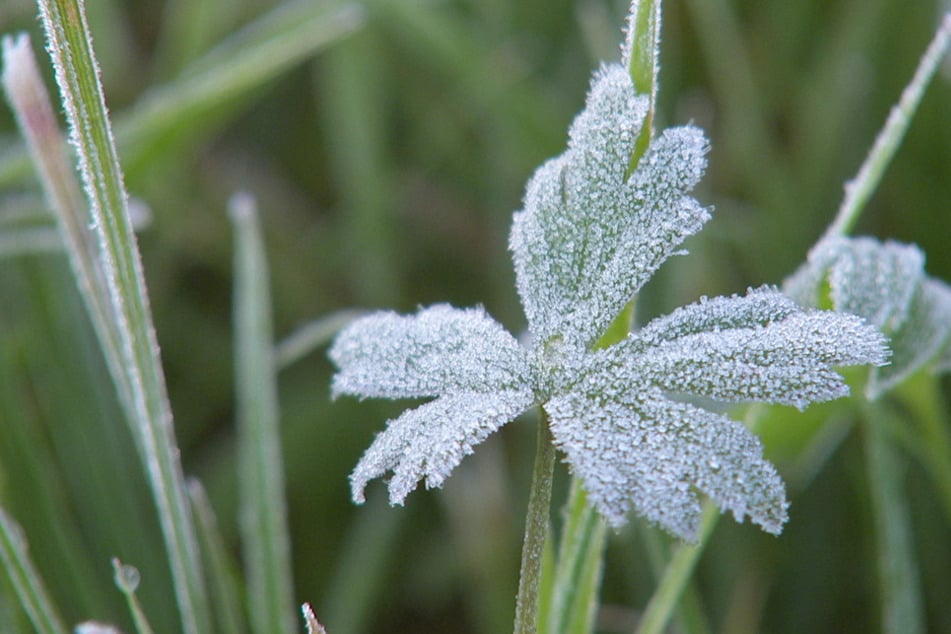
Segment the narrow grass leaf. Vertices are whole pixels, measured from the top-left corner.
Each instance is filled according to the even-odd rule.
[[[650,144],[653,134],[653,124],[657,98],[659,64],[662,0],[635,0],[632,4],[628,20],[627,36],[623,51],[623,63],[627,66],[636,94],[649,95],[649,105],[644,124],[638,134],[629,162],[628,174],[633,173]]]
[[[606,522],[588,501],[587,496],[578,478],[572,478],[557,560],[556,583],[553,588],[544,631],[549,633],[580,634],[591,632],[595,622],[603,561],[602,553],[606,540]]]
[[[139,171],[152,155],[157,145],[176,135],[193,134],[207,123],[208,115],[226,107],[232,107],[236,101],[360,28],[365,21],[360,5],[350,4],[332,7],[322,3],[299,2],[280,5],[223,42],[183,70],[177,78],[164,85],[151,88],[128,110],[116,115],[116,136],[128,171]],[[24,179],[29,173],[31,163],[23,146],[5,152],[0,159],[0,186]]]
[[[354,517],[347,529],[333,572],[329,574],[326,585],[328,589],[320,602],[322,619],[336,632],[370,632],[372,619],[377,605],[385,599],[388,589],[389,572],[397,558],[397,546],[401,531],[407,523],[408,513],[392,513],[383,495],[371,495],[362,511]]]
[[[316,349],[330,342],[337,334],[342,329],[358,318],[366,314],[365,311],[344,309],[321,317],[302,326],[281,341],[276,345],[274,354],[276,367],[281,370],[295,363]]]
[[[118,381],[119,394],[136,416],[130,423],[153,490],[168,551],[184,631],[189,634],[208,631],[208,614],[203,580],[198,561],[195,533],[189,510],[154,328],[149,310],[143,272],[128,210],[128,203],[83,5],[77,0],[40,0],[41,17],[70,129],[70,140],[79,157],[80,171],[89,205],[93,230],[99,245],[99,259],[110,309],[109,318],[115,341],[119,341],[122,367],[127,373],[127,381]]]
[[[134,417],[131,402],[131,388],[126,384],[127,376],[121,369],[121,346],[111,320],[110,301],[104,284],[103,271],[97,258],[96,241],[89,228],[85,200],[73,166],[69,160],[67,141],[59,129],[53,107],[32,51],[30,39],[25,33],[14,38],[5,37],[3,41],[4,68],[3,81],[4,88],[24,138],[48,203],[56,218],[60,235],[59,246],[65,246],[72,270],[77,282],[120,396],[130,418]],[[48,236],[34,235],[12,235],[10,239],[19,239],[18,247],[39,247]]]
[[[39,575],[31,562],[26,541],[19,526],[0,507],[0,561],[5,569],[21,605],[25,611],[38,634],[66,634],[68,631],[51,600]]]
[[[868,200],[876,189],[885,171],[895,154],[912,120],[926,89],[951,43],[951,11],[944,16],[932,40],[922,58],[911,81],[903,91],[898,103],[892,109],[872,148],[855,178],[845,184],[845,196],[835,219],[826,232],[825,237],[846,235],[854,225]]]
[[[188,492],[198,529],[198,535],[208,573],[210,595],[215,615],[216,631],[222,634],[243,634],[247,631],[242,604],[239,577],[236,564],[231,556],[220,531],[214,510],[201,483],[195,479],[189,479],[188,484]]]
[[[891,420],[887,406],[865,407],[865,413],[869,423],[866,432],[866,460],[874,520],[879,572],[882,630],[883,634],[920,634],[925,631],[922,590],[919,581],[913,532],[903,484],[902,458],[888,436],[886,425],[905,425],[905,420]]]
[[[238,464],[241,506],[240,524],[248,578],[248,602],[252,631],[262,634],[289,634],[295,631],[295,605],[293,597],[283,462],[281,452],[276,375],[273,353],[273,342],[267,262],[254,199],[248,194],[235,194],[229,204],[230,215],[235,229],[235,288],[234,292],[235,360],[238,436]]]

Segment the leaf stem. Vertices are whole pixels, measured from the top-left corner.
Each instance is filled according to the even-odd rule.
[[[525,534],[523,545],[514,630],[515,634],[534,634],[537,630],[539,595],[539,590],[542,573],[543,554],[550,530],[550,508],[555,455],[555,449],[546,416],[542,413],[538,426],[537,447],[527,514]]]
[[[848,234],[853,228],[870,197],[877,187],[885,170],[894,156],[906,132],[927,88],[951,42],[951,11],[944,15],[941,23],[920,62],[912,79],[903,91],[898,104],[892,108],[883,128],[855,178],[845,184],[845,197],[835,219],[826,232],[822,240]]]

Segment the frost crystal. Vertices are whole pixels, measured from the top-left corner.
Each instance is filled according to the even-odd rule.
[[[614,526],[622,525],[631,509],[682,538],[695,539],[700,517],[699,491],[740,520],[748,516],[768,532],[778,533],[787,519],[784,486],[773,466],[763,459],[760,443],[742,424],[694,404],[698,397],[724,402],[761,401],[798,406],[841,397],[849,391],[834,366],[885,362],[886,350],[882,336],[858,316],[804,309],[773,287],[754,288],[744,296],[705,299],[657,319],[607,349],[594,349],[597,340],[659,266],[709,219],[709,212],[688,194],[704,173],[707,141],[695,127],[673,128],[656,137],[630,176],[627,166],[647,111],[647,97],[636,95],[627,71],[614,64],[596,73],[584,110],[571,126],[567,151],[541,166],[528,183],[523,210],[515,213],[510,241],[519,292],[528,320],[532,347],[524,348],[480,308],[463,310],[439,304],[406,317],[384,311],[355,321],[338,336],[329,355],[338,368],[332,393],[367,397],[434,399],[391,420],[370,446],[351,476],[352,496],[361,503],[368,480],[390,473],[390,501],[397,505],[423,480],[429,488],[439,486],[461,459],[490,434],[531,406],[543,406],[554,440],[600,512]],[[929,311],[909,307],[907,316]]]
[[[917,370],[929,365],[936,371],[951,371],[951,286],[924,273],[924,254],[915,246],[888,241],[883,243],[871,238],[834,238],[820,242],[812,251],[806,264],[787,281],[785,286],[788,293],[804,305],[818,305],[825,300],[822,296],[823,289],[828,288],[831,305],[835,310],[858,315],[879,328],[891,338],[892,359],[890,365],[872,368],[866,390],[868,398],[875,398],[898,384]]]

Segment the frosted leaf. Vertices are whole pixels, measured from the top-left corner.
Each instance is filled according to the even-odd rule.
[[[801,302],[814,305],[820,301],[820,293],[827,286],[834,310],[861,315],[880,328],[891,338],[892,357],[890,365],[872,369],[866,391],[868,398],[876,398],[931,361],[936,360],[935,370],[941,367],[941,355],[948,340],[951,323],[951,292],[946,284],[924,274],[924,254],[915,246],[888,241],[883,243],[871,238],[835,238],[820,243],[812,252],[807,263],[786,282],[786,288]]]
[[[760,289],[745,297],[718,298],[679,309],[670,316],[656,320],[605,353],[618,367],[617,372],[637,375],[669,392],[702,396],[724,401],[760,401],[792,405],[801,409],[810,403],[830,400],[848,395],[848,386],[830,367],[884,362],[887,356],[884,337],[857,316],[825,311],[803,311],[774,291]],[[645,349],[644,338],[655,340],[653,346]]]
[[[329,356],[339,369],[333,380],[333,394],[395,398],[436,396],[451,390],[491,391],[518,388],[526,384],[528,369],[523,352],[514,338],[480,308],[457,309],[447,305],[435,305],[408,317],[389,312],[380,312],[356,320],[341,332],[330,349]]]
[[[657,389],[642,385],[631,385],[624,392],[614,394],[573,392],[553,399],[545,405],[556,445],[565,452],[574,473],[582,479],[589,497],[601,514],[615,527],[623,525],[630,509],[681,538],[690,541],[697,540],[701,507],[694,490],[704,492],[724,510],[731,510],[738,522],[747,516],[767,531],[777,535],[786,519],[786,502],[783,484],[772,465],[763,459],[759,442],[742,424],[684,403],[667,400]]]
[[[639,349],[678,339],[686,335],[739,328],[750,328],[764,325],[783,319],[802,310],[796,303],[773,287],[765,286],[755,289],[750,289],[745,296],[702,298],[699,302],[675,309],[669,315],[657,318],[629,336],[625,345]]]
[[[873,369],[867,388],[868,397],[873,399],[900,383],[911,374],[928,363],[941,351],[946,351],[951,333],[951,287],[937,279],[925,278],[918,287],[907,313],[907,318],[892,336],[891,344],[894,352],[891,365]],[[940,358],[935,369],[940,371]]]
[[[592,344],[655,271],[674,252],[685,237],[697,232],[710,214],[686,193],[697,184],[704,170],[707,143],[701,131],[692,127],[669,129],[654,141],[630,178],[625,178],[630,156],[646,114],[647,97],[635,95],[628,73],[618,65],[607,66],[596,76],[583,111],[572,124],[567,152],[541,166],[527,185],[523,211],[515,213],[510,239],[519,290],[533,336],[541,343],[558,337],[584,345]]]
[[[427,488],[439,487],[455,466],[479,443],[500,427],[534,404],[534,395],[529,389],[487,393],[463,392],[450,393],[406,412],[396,419],[389,421],[385,430],[378,435],[359,462],[350,478],[353,499],[361,504],[364,500],[364,490],[368,481],[392,471],[393,476],[389,483],[390,504],[402,504],[407,494],[415,488],[419,481],[425,479]]]
[[[602,514],[615,526],[621,526],[632,509],[683,539],[696,539],[701,510],[698,494],[704,494],[741,521],[747,516],[770,533],[779,533],[786,518],[785,490],[773,466],[763,459],[760,443],[742,424],[680,399],[688,395],[730,401],[758,400],[802,406],[847,394],[847,387],[833,366],[884,362],[884,338],[858,316],[804,309],[772,287],[749,290],[746,295],[705,299],[657,319],[612,347],[594,350],[594,344],[661,264],[709,219],[709,211],[688,195],[706,169],[707,142],[700,130],[689,126],[669,129],[657,136],[629,174],[633,153],[647,114],[649,96],[636,94],[627,69],[612,64],[595,75],[585,107],[572,124],[566,152],[542,165],[528,182],[522,210],[515,213],[510,238],[518,291],[528,320],[531,348],[524,349],[481,309],[460,310],[441,304],[407,317],[383,312],[355,321],[339,335],[329,354],[339,370],[333,381],[333,393],[370,397],[436,397],[388,422],[351,474],[352,498],[361,503],[368,480],[389,475],[390,503],[401,504],[420,481],[437,488],[475,445],[530,406],[541,404],[548,413],[554,441]],[[829,270],[852,248],[845,243],[816,253],[790,286],[816,302]],[[912,294],[892,305],[892,291],[855,304],[866,314],[892,320],[912,314],[935,326],[928,293],[907,312]],[[872,256],[856,252],[853,269],[899,287],[915,267],[912,252],[895,247],[892,261],[874,269]]]

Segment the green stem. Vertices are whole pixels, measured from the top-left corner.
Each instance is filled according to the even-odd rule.
[[[555,450],[546,415],[542,414],[538,427],[537,446],[531,489],[526,520],[525,536],[523,545],[514,630],[515,634],[534,634],[537,630],[539,595],[544,550],[550,531],[550,509],[552,485],[555,457]]]
[[[855,178],[845,185],[846,195],[835,219],[826,232],[824,239],[845,235],[852,230],[867,202],[878,185],[885,170],[894,156],[907,130],[923,96],[925,90],[936,71],[951,41],[951,11],[944,17],[934,37],[922,58],[911,81],[905,88],[897,105],[893,107],[883,128]]]

